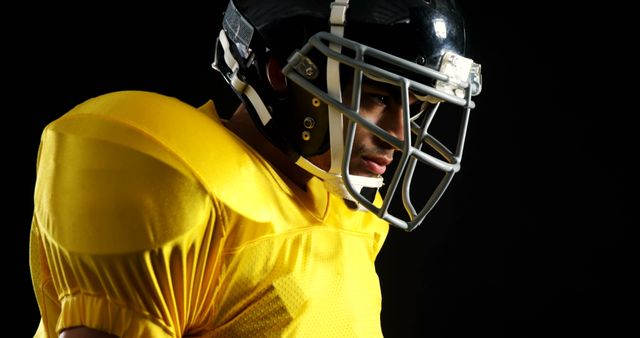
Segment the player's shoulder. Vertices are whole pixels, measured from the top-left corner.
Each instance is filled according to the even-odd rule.
[[[264,191],[270,187],[267,175],[254,153],[217,120],[208,114],[173,98],[147,92],[119,92],[94,98],[82,103],[47,127],[43,133],[39,156],[35,200],[37,217],[55,240],[74,250],[85,252],[130,252],[167,243],[196,227],[206,223],[215,199],[217,206],[226,205],[252,219],[263,219],[268,209],[247,209],[242,191]],[[61,227],[70,227],[70,231],[56,231]],[[86,238],[98,238],[100,243],[94,243]],[[55,228],[51,226],[51,219],[58,223]],[[48,198],[51,196],[64,196],[64,198]]]
[[[278,189],[274,182],[275,173],[268,163],[244,142],[223,125],[211,101],[198,108],[194,107],[175,98],[156,93],[140,91],[123,91],[102,95],[83,102],[46,128],[43,140],[70,135],[75,136],[83,146],[94,144],[98,145],[106,143],[118,146],[109,148],[127,156],[119,157],[113,154],[112,159],[122,158],[131,163],[131,156],[150,158],[155,161],[145,161],[177,170],[197,181],[205,189],[222,203],[255,219],[264,220],[271,208],[267,207],[256,210],[246,210],[248,194],[261,201],[272,201]],[[87,156],[93,156],[91,151],[86,151]],[[240,193],[249,191],[253,194]]]
[[[213,103],[207,104],[207,112],[190,105],[176,98],[153,92],[129,90],[108,93],[88,99],[76,106],[57,120],[51,123],[48,128],[61,130],[74,121],[80,121],[90,126],[96,124],[104,125],[117,124],[125,127],[134,132],[143,133],[152,138],[160,138],[166,141],[190,135],[197,137],[204,133],[218,133],[222,127]],[[94,133],[96,128],[87,128],[87,134]],[[118,134],[116,133],[112,138],[116,141]],[[81,132],[77,129],[75,133]]]
[[[224,127],[211,101],[198,109],[174,97],[146,91],[119,91],[105,94],[89,99],[79,104],[58,119],[47,126],[42,140],[46,140],[47,134],[62,134],[73,135],[88,140],[99,140],[119,145],[174,165],[178,162],[188,170],[195,170],[210,163],[211,157],[226,157],[243,156],[247,149],[237,137]],[[219,158],[213,162],[219,164],[226,162]]]

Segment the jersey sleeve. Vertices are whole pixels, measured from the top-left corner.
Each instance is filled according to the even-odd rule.
[[[214,249],[214,231],[222,231],[213,225],[219,217],[208,193],[180,158],[145,134],[117,122],[85,117],[58,121],[44,130],[39,152],[30,258],[34,288],[42,316],[43,331],[52,338],[65,328],[82,325],[106,331],[124,337],[175,337],[207,321],[212,297],[210,282],[215,271]]]

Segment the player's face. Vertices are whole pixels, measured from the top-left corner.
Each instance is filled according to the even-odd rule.
[[[362,93],[360,105],[360,115],[401,140],[405,139],[403,134],[402,105],[400,91],[397,87],[378,82],[364,80],[362,86]],[[353,147],[350,164],[350,174],[355,175],[373,177],[383,175],[393,159],[394,148],[363,127],[357,127]],[[330,169],[330,151],[310,159],[313,163],[325,170]],[[410,98],[410,105],[418,101],[414,98]],[[349,97],[348,93],[344,97]]]

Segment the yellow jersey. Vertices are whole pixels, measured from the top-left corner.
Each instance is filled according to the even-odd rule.
[[[211,101],[198,109],[171,97],[143,91],[125,91],[106,94],[86,101],[47,126],[43,132],[38,157],[30,251],[31,275],[42,319],[35,337],[56,337],[61,329],[81,325],[128,337],[382,337],[380,322],[381,294],[374,262],[388,231],[388,224],[369,212],[351,211],[339,197],[329,194],[317,178],[309,180],[306,194],[296,194],[267,161],[222,124]]]

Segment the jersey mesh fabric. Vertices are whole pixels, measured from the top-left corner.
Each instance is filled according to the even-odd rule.
[[[389,228],[370,213],[350,211],[340,199],[328,194],[317,179],[310,180],[306,195],[299,196],[260,156],[223,127],[211,102],[197,110],[175,99],[152,93],[128,91],[108,94],[86,101],[47,127],[43,133],[39,156],[30,257],[34,288],[42,318],[37,337],[53,337],[63,328],[84,325],[126,337],[239,336],[309,336],[370,337],[381,336],[379,317],[381,298],[374,262]]]

